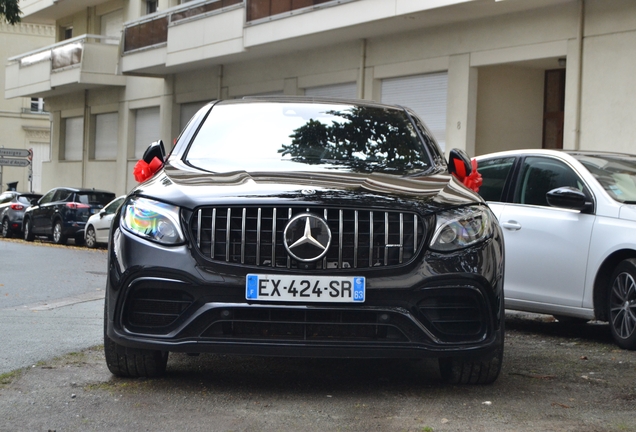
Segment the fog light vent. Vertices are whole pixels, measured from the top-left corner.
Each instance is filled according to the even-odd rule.
[[[163,327],[168,326],[175,322],[181,315],[193,302],[193,297],[189,294],[181,290],[173,289],[161,289],[143,288],[134,290],[130,296],[125,313],[128,325],[138,327]]]

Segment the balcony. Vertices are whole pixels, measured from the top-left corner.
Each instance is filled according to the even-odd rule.
[[[381,37],[453,23],[524,11],[537,7],[535,2],[522,2],[483,0],[442,0],[434,1],[412,0],[194,0],[125,24],[121,69],[124,74],[161,76],[205,67],[285,54],[289,52],[314,49],[331,45]],[[546,6],[569,0],[540,0]]]
[[[71,16],[77,13],[84,11],[88,8],[104,3],[104,0],[20,0],[19,5],[22,12],[22,20],[31,23],[44,23],[48,24],[53,23],[57,20],[62,18]]]
[[[244,15],[244,0],[207,0],[191,2],[124,24],[124,35],[122,65],[122,73],[164,74],[172,68],[177,69],[184,65],[193,68],[196,63],[203,60],[237,54],[244,51],[242,42]]]
[[[44,48],[9,58],[6,69],[5,94],[6,99],[18,97],[48,97],[103,86],[124,86],[126,78],[121,75],[117,75],[117,67],[119,55],[119,46],[113,43],[119,42],[117,38],[94,35],[83,35]]]

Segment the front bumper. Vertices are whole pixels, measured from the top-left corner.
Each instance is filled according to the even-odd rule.
[[[498,236],[477,247],[462,251],[461,256],[425,253],[424,259],[391,271],[368,269],[358,272],[367,279],[366,301],[362,304],[314,303],[310,304],[254,302],[245,300],[245,275],[255,269],[231,265],[201,266],[186,246],[162,247],[132,235],[119,228],[114,228],[109,255],[109,270],[106,300],[108,337],[124,346],[168,351],[203,352],[281,356],[336,357],[409,357],[479,356],[501,348],[503,341],[503,248]]]

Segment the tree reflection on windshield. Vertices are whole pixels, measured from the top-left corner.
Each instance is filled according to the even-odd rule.
[[[348,168],[355,172],[379,172],[403,174],[426,170],[430,166],[427,155],[413,125],[405,112],[372,107],[355,107],[345,110],[331,110],[325,113],[343,120],[333,120],[330,125],[311,118],[303,125],[293,131],[291,144],[283,144],[278,151],[283,156],[289,156],[293,162],[308,164],[329,164]]]

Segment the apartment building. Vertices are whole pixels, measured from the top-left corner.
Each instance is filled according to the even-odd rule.
[[[6,191],[9,184],[17,185],[17,190],[24,192],[35,190],[40,190],[42,179],[42,164],[50,159],[50,125],[49,116],[45,109],[43,99],[36,96],[32,97],[28,96],[9,99],[4,99],[4,87],[0,91],[0,149],[30,150],[34,153],[28,166],[13,166],[8,163],[15,163],[7,159],[17,159],[8,155],[0,164],[0,191]],[[54,26],[47,25],[23,23],[11,25],[0,21],[0,59],[5,59],[54,43]],[[0,82],[5,83],[5,70],[3,67],[0,71]],[[25,158],[19,156],[20,162],[25,162]]]
[[[360,98],[410,106],[422,117],[445,150],[458,146],[472,155],[514,148],[564,148],[634,152],[636,133],[634,97],[636,93],[636,8],[634,0],[192,0],[21,0],[24,22],[56,25],[56,42],[12,57],[6,65],[6,97],[43,98],[51,117],[51,160],[43,164],[42,190],[59,185],[94,187],[124,193],[134,186],[133,166],[150,142],[161,138],[169,149],[192,114],[211,99],[262,95],[300,95]]]

